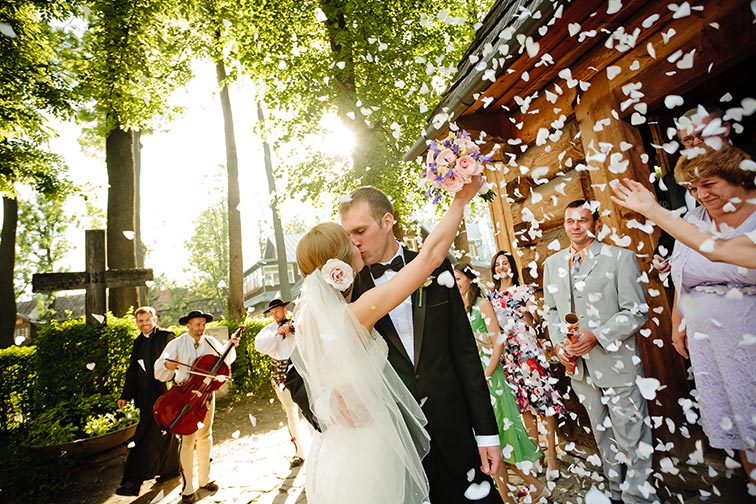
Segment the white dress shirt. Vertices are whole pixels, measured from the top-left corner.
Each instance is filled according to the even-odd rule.
[[[396,330],[400,340],[412,363],[415,364],[414,359],[414,338],[413,319],[411,295],[410,295],[388,314]],[[381,285],[387,282],[397,274],[391,269],[387,269],[381,277],[373,279],[376,286]],[[389,263],[397,256],[401,257],[404,263],[406,263],[403,253],[403,249],[400,245],[396,254],[388,261]]]
[[[294,334],[288,334],[285,338],[278,334],[279,324],[275,321],[262,328],[255,338],[255,347],[256,351],[267,355],[276,360],[289,360],[296,344]]]
[[[195,348],[195,339],[186,332],[168,343],[160,357],[156,361],[154,367],[154,375],[156,379],[164,382],[174,379],[177,384],[182,384],[192,376],[186,366],[180,364],[177,370],[166,369],[167,358],[176,361],[192,366],[198,358],[205,355],[213,355],[219,357],[225,351],[225,345],[212,336],[203,334]],[[224,362],[229,366],[233,363],[236,357],[235,347],[233,345]]]

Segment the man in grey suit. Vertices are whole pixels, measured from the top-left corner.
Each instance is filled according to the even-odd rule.
[[[549,334],[561,363],[568,367],[572,361],[576,367],[571,382],[574,390],[587,411],[609,484],[612,503],[658,503],[653,486],[648,481],[652,468],[653,443],[646,401],[642,396],[636,380],[643,377],[643,369],[636,342],[637,332],[647,319],[647,306],[635,254],[625,249],[601,243],[595,238],[600,225],[598,211],[584,200],[570,202],[565,211],[564,227],[570,240],[570,247],[553,254],[544,263],[544,306]],[[574,312],[579,318],[579,339],[575,344],[564,340],[564,316]]]

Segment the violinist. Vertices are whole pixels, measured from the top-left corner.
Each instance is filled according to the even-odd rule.
[[[271,316],[274,320],[260,331],[255,338],[255,350],[271,357],[271,383],[274,391],[285,412],[289,431],[295,450],[295,455],[290,462],[290,468],[300,467],[304,463],[305,452],[299,432],[301,425],[298,406],[292,399],[290,391],[285,388],[286,374],[287,369],[290,364],[290,358],[295,346],[295,331],[292,321],[288,319],[287,308],[288,302],[278,299],[272,299],[262,314]]]
[[[163,353],[155,363],[154,372],[156,378],[164,382],[174,379],[178,386],[191,378],[191,365],[199,358],[205,355],[221,356],[224,352],[224,345],[212,336],[205,334],[205,324],[213,320],[213,315],[194,309],[187,315],[179,319],[179,324],[186,325],[187,331],[168,343]],[[218,485],[210,479],[210,454],[212,446],[212,426],[215,408],[214,393],[210,399],[204,420],[194,434],[180,436],[179,445],[179,457],[182,482],[182,504],[192,503],[196,501],[193,473],[195,453],[197,458],[199,488],[212,492],[217,491]],[[224,362],[230,367],[236,357],[235,348],[231,348]],[[239,345],[238,337],[230,340],[234,347]]]

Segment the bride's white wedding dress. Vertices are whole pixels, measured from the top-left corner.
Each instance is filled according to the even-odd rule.
[[[419,406],[388,362],[386,342],[375,331],[369,332],[363,327],[346,303],[342,294],[325,282],[319,269],[305,279],[301,296],[295,311],[297,334],[296,348],[291,358],[306,386],[310,404],[323,433],[316,434],[306,461],[306,490],[308,502],[312,504],[351,504],[356,502],[372,504],[420,504],[428,501],[428,483],[420,460],[429,450],[429,437],[423,426],[426,420]]]

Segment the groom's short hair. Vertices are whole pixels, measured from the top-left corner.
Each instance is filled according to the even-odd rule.
[[[376,222],[380,223],[385,214],[389,213],[394,217],[394,212],[393,207],[385,193],[375,187],[369,186],[363,186],[351,192],[347,197],[344,197],[338,208],[339,215],[343,215],[346,212],[354,205],[361,202],[367,202],[371,215]]]

